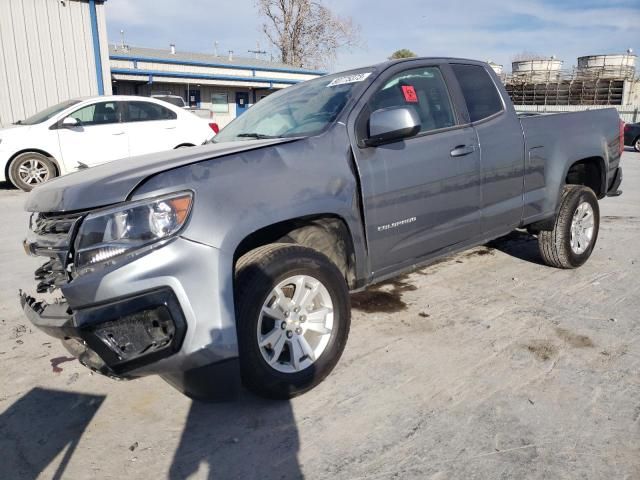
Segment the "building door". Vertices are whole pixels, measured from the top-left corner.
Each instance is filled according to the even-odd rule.
[[[198,89],[190,89],[189,91],[185,90],[185,97],[187,100],[187,105],[191,108],[200,108],[201,103],[200,90]]]
[[[236,117],[239,116],[247,110],[249,106],[249,94],[246,92],[236,92]]]

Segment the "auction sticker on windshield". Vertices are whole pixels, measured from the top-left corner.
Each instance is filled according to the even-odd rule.
[[[372,72],[365,72],[367,73],[354,74],[336,78],[329,83],[326,87],[331,87],[345,84],[361,82],[368,78]]]

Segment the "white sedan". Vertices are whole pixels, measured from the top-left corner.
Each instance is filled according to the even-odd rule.
[[[153,98],[132,96],[103,96],[86,99],[73,99],[48,108],[7,128],[0,130],[0,181],[9,181],[18,188],[27,191],[51,178],[84,168],[123,158],[178,148],[203,144],[214,136],[213,126],[190,112],[165,102]]]

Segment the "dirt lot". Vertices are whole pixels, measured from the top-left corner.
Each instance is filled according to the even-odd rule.
[[[190,401],[156,377],[120,383],[92,374],[70,358],[62,347],[29,325],[18,307],[17,288],[33,288],[32,272],[40,262],[24,255],[20,243],[28,216],[21,210],[24,194],[0,188],[0,257],[3,269],[0,290],[0,478],[83,478],[338,479],[406,479],[545,478],[640,479],[640,154],[627,151],[623,157],[625,195],[601,202],[603,219],[598,244],[591,260],[579,270],[563,271],[541,266],[535,240],[523,234],[514,234],[353,297],[354,315],[349,345],[335,372],[318,388],[290,402],[269,402],[245,393],[236,403],[204,404]]]

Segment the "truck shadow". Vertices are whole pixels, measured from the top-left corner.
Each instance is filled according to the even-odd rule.
[[[221,378],[208,378],[214,388],[204,396],[208,402],[194,400],[191,405],[178,447],[175,452],[168,476],[169,480],[181,480],[185,478],[206,478],[210,480],[233,479],[243,480],[256,478],[285,480],[302,479],[303,475],[297,459],[300,444],[291,402],[284,400],[268,400],[257,396],[240,386],[240,372],[235,383]],[[263,269],[251,264],[247,268],[257,284],[270,285],[274,280]],[[235,299],[234,284],[230,282],[223,286],[222,298]],[[228,317],[235,318],[234,303],[230,301],[226,306]],[[226,327],[234,330],[234,335],[214,330],[211,334],[235,338],[235,325]],[[214,392],[218,389],[220,394]]]
[[[260,398],[244,390],[236,402],[214,403],[206,403],[194,401],[191,406],[179,445],[175,453],[168,477],[171,480],[183,479],[195,474],[196,478],[219,479],[247,479],[251,478],[272,479],[299,479],[303,477],[297,458],[299,441],[296,424],[290,402],[268,400]]]
[[[38,477],[51,462],[64,451],[64,455],[51,479],[65,478],[64,472],[84,432],[104,400],[106,396],[53,390],[41,388],[34,388],[10,406],[0,417],[0,450],[1,454],[0,477],[6,479],[12,478],[29,479]]]
[[[539,252],[537,238],[523,230],[515,230],[507,235],[499,238],[487,243],[486,247],[497,250],[516,258],[539,265],[544,265],[544,264]]]

